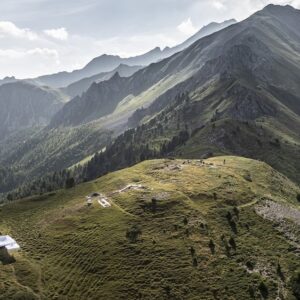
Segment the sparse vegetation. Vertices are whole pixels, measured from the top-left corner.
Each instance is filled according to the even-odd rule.
[[[135,226],[131,227],[131,228],[127,230],[126,235],[127,239],[132,243],[133,243],[137,242],[138,238],[141,234],[142,233],[140,228],[138,226]]]
[[[254,212],[253,197],[261,197],[267,193],[273,199],[283,199],[287,203],[296,204],[295,195],[300,191],[295,185],[263,163],[236,157],[226,157],[226,168],[220,167],[211,168],[210,164],[223,166],[224,157],[205,160],[204,165],[194,160],[162,160],[148,161],[131,168],[110,174],[91,182],[77,185],[71,189],[63,189],[57,192],[10,203],[1,207],[0,218],[6,222],[0,224],[1,233],[9,232],[21,244],[21,251],[16,254],[16,262],[12,265],[16,272],[11,272],[11,265],[5,265],[0,268],[0,298],[11,299],[18,293],[27,291],[15,282],[21,282],[31,296],[41,295],[47,299],[82,299],[82,295],[92,300],[117,298],[174,299],[196,299],[201,294],[202,299],[213,299],[214,295],[219,297],[247,299],[259,296],[264,289],[260,285],[262,280],[268,288],[268,299],[275,299],[278,293],[277,286],[281,281],[277,266],[279,256],[281,269],[285,276],[285,293],[292,297],[292,293],[297,293],[297,278],[293,271],[300,266],[299,259],[290,248],[289,241],[277,231],[272,222],[265,220]],[[85,197],[95,191],[100,191],[111,199],[113,206],[105,209],[96,203],[87,209]],[[120,193],[111,193],[134,182],[135,177],[146,189],[130,190]],[[251,183],[244,180],[242,176],[246,170],[256,175]],[[234,219],[238,227],[238,235],[234,234],[227,220]],[[211,191],[218,191],[218,201],[213,200]],[[156,213],[152,211],[153,199],[157,201]],[[235,189],[231,188],[230,183],[235,183]],[[171,166],[185,166],[177,169]],[[249,224],[249,231],[244,224]],[[6,283],[4,289],[1,281]]]
[[[295,299],[300,299],[300,271],[296,271],[291,280],[291,284],[293,295],[297,298]]]
[[[268,288],[264,281],[261,281],[258,288],[259,288],[259,290],[263,298],[266,299],[268,298],[269,294]]]

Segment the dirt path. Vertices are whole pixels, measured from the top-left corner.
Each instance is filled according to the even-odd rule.
[[[119,190],[115,191],[115,193],[121,193],[127,190],[141,190],[146,188],[140,184],[139,185],[135,184],[130,184],[128,185],[123,188]]]
[[[248,203],[238,206],[238,208],[244,208],[257,204],[260,199],[256,199]]]

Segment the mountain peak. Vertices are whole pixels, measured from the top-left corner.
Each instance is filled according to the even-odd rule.
[[[115,80],[121,78],[120,73],[119,75],[119,71],[114,72],[116,73],[111,77],[111,80]]]
[[[4,80],[16,80],[16,77],[14,76],[8,77],[10,76],[6,76],[6,77],[2,79]]]
[[[290,9],[295,10],[295,8],[293,6],[289,5],[285,5],[271,4],[267,4],[269,5],[265,6],[263,10],[271,10],[278,9],[276,10],[281,9]]]
[[[161,48],[160,47],[156,47],[154,48],[148,52],[148,54],[151,53],[160,53],[161,52]]]
[[[121,68],[127,67],[129,66],[124,63],[120,63],[120,65],[114,70],[117,70]]]
[[[297,9],[292,6],[288,5],[283,6],[279,5],[270,4],[264,8],[260,11],[254,14],[254,19],[257,17],[265,19],[266,18],[268,18],[272,23],[271,19],[277,22],[277,26],[290,28],[288,29],[294,32],[294,34],[295,34],[299,36],[300,16],[300,10]],[[252,18],[251,16],[250,19]]]
[[[213,22],[209,23],[201,28],[199,31],[199,32],[212,28],[219,26],[221,27],[226,26],[229,24],[230,25],[236,23],[237,23],[236,19],[232,18],[233,19],[226,20],[222,22],[218,23],[219,22]]]
[[[279,15],[292,13],[294,12],[298,12],[300,11],[290,5],[280,5],[270,4],[266,6],[262,9],[262,10],[258,12],[259,14],[264,13],[275,15]]]

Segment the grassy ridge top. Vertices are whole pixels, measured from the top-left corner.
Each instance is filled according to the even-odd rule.
[[[300,267],[297,239],[293,240],[290,235],[299,236],[299,228],[292,217],[300,212],[297,197],[300,191],[296,185],[264,163],[244,158],[227,156],[203,160],[159,160],[147,161],[130,168],[115,172],[91,182],[66,190],[17,202],[1,207],[0,216],[0,231],[13,236],[21,245],[22,251],[16,255],[16,263],[0,267],[0,299],[28,299],[248,299],[266,297],[274,300],[279,293],[287,299],[295,299],[293,278]],[[282,232],[282,226],[274,226],[274,221],[258,212],[266,204],[275,203],[289,210],[289,232]],[[99,192],[105,195],[112,204],[111,208],[102,208],[96,200],[90,208],[86,206],[84,197],[92,192]]]

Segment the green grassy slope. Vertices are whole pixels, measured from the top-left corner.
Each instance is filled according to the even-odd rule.
[[[109,142],[111,133],[95,124],[89,124],[78,127],[70,128],[61,128],[50,130],[45,129],[32,133],[30,137],[24,141],[20,135],[15,138],[7,139],[0,143],[1,148],[0,155],[1,167],[10,169],[13,173],[14,183],[7,178],[3,178],[3,181],[7,180],[10,184],[10,188],[0,187],[0,193],[10,191],[27,182],[32,182],[40,176],[67,168],[75,164],[79,161],[101,149]]]
[[[115,74],[110,80],[92,85],[87,92],[69,102],[51,121],[51,130],[40,136],[16,147],[6,146],[0,160],[14,168],[6,171],[10,176],[6,176],[9,188],[4,188],[7,192],[16,188],[20,177],[32,180],[48,171],[58,171],[83,161],[89,161],[92,154],[106,147],[109,151],[111,139],[106,139],[108,129],[111,137],[122,141],[115,148],[115,162],[113,167],[106,167],[102,162],[91,169],[106,169],[101,174],[131,165],[146,156],[135,149],[147,144],[159,153],[148,157],[161,157],[160,148],[171,140],[182,131],[192,134],[198,130],[198,134],[192,136],[186,147],[169,151],[187,158],[200,158],[212,151],[214,155],[225,154],[244,156],[262,160],[299,183],[300,123],[299,97],[300,67],[299,62],[300,36],[293,30],[300,26],[299,11],[291,7],[269,6],[246,20],[200,40],[185,50],[169,58],[150,65],[127,78]],[[125,134],[135,144],[129,144],[127,140],[119,137],[127,128],[137,128],[140,138],[134,133]],[[189,93],[191,102],[173,104],[179,95]],[[90,174],[80,173],[75,176],[80,182],[95,176]],[[124,145],[130,154],[122,162]],[[217,127],[218,131],[211,133],[211,125]],[[106,157],[106,166],[112,165],[111,160]],[[243,126],[243,122],[251,123],[250,127]],[[225,120],[230,119],[231,126],[226,125]],[[34,190],[28,184],[24,190]],[[245,140],[248,147],[242,147]],[[133,160],[129,159],[131,154],[135,156]]]
[[[284,127],[277,127],[277,122],[273,119],[265,119],[261,118],[255,122],[243,122],[236,120],[228,119],[220,120],[205,127],[197,132],[183,145],[176,149],[176,154],[188,158],[196,158],[207,155],[231,155],[233,154],[261,160],[267,163],[287,176],[295,182],[299,184],[300,157],[300,139],[292,134]]]
[[[299,237],[299,229],[292,217],[289,222],[293,225],[291,231],[282,233],[278,230],[280,226],[256,214],[257,209],[268,201],[286,207],[296,215],[300,212],[297,197],[300,190],[286,178],[264,163],[237,157],[220,157],[206,160],[204,165],[195,160],[161,160],[147,161],[128,169],[109,174],[92,182],[82,184],[73,189],[60,191],[54,194],[41,196],[3,206],[0,212],[0,232],[12,235],[21,245],[22,251],[15,255],[16,263],[0,267],[0,299],[23,299],[22,295],[27,294],[27,299],[252,299],[252,293],[256,299],[262,299],[261,293],[266,296],[266,285],[268,299],[275,299],[277,295],[283,295],[280,299],[297,299],[293,294],[295,287],[293,278],[300,267],[298,246],[291,240],[291,233]],[[112,203],[112,207],[104,209],[96,201],[89,209],[85,204],[85,196],[94,191],[104,193]],[[142,189],[117,192],[129,184],[141,185]],[[281,272],[277,271],[279,263]]]

